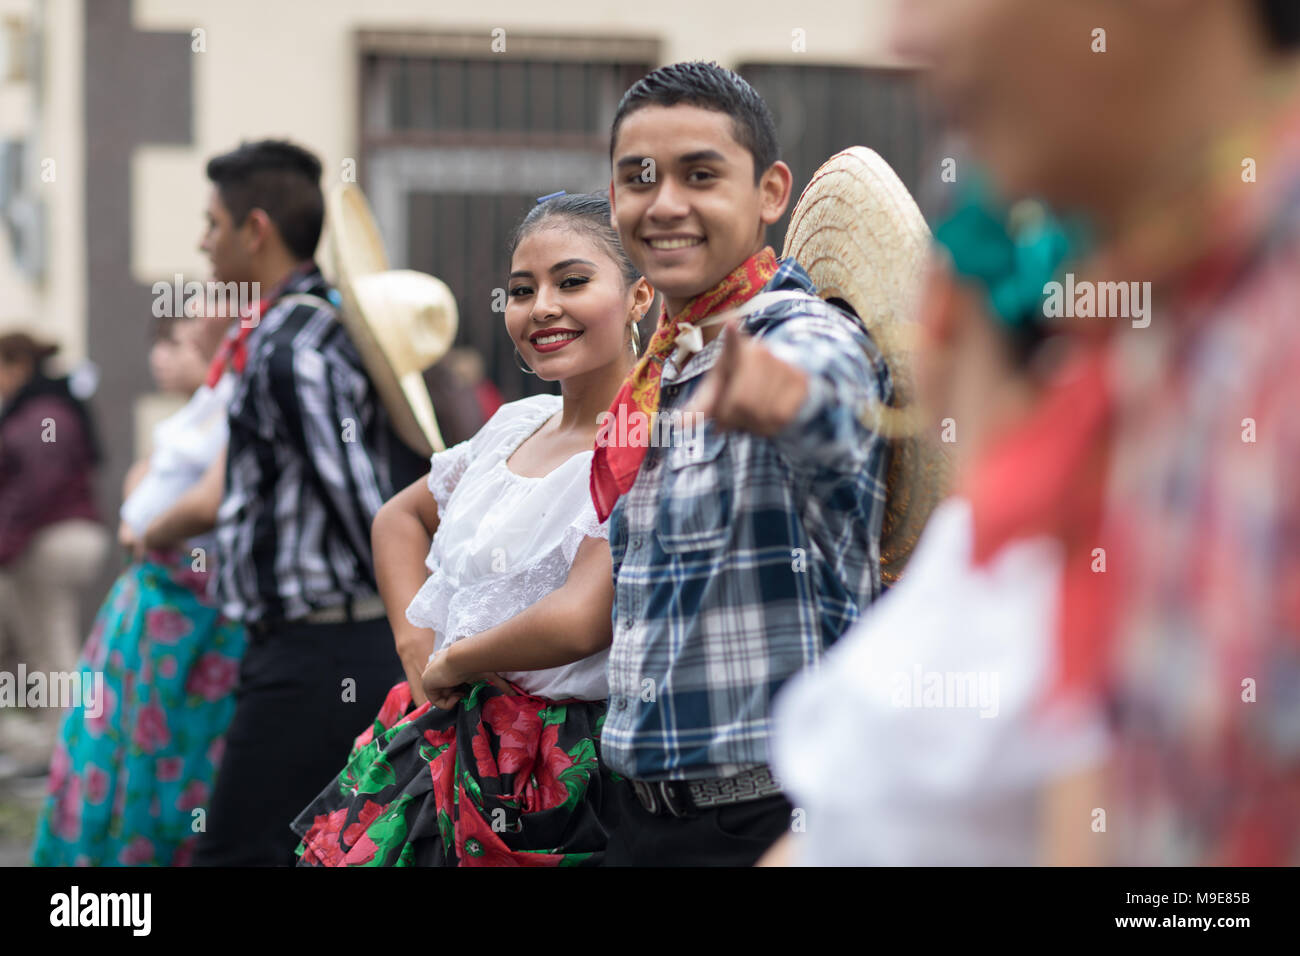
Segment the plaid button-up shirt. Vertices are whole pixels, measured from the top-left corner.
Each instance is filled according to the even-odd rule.
[[[856,320],[815,297],[813,285],[797,262],[787,259],[763,291],[798,290],[808,297],[775,302],[741,324],[779,357],[809,374],[809,393],[793,421],[772,439],[739,432],[719,432],[707,421],[689,443],[665,429],[651,444],[633,487],[618,501],[609,520],[615,589],[609,707],[602,733],[602,756],[618,773],[640,779],[725,777],[768,761],[770,700],[789,677],[817,660],[881,591],[879,543],[890,454],[888,442],[872,429],[874,411],[892,398],[892,380],[878,350]],[[720,336],[678,368],[670,358],[663,371],[660,405],[663,420],[682,407],[720,354]]]

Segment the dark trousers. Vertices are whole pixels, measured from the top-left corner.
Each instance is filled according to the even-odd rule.
[[[629,783],[623,781],[614,787],[619,803],[617,823],[609,839],[603,866],[722,866],[745,867],[754,865],[772,845],[791,828],[792,807],[783,795],[777,795],[711,809],[694,811],[694,815],[682,818],[649,813],[638,800]]]
[[[372,722],[386,694],[403,674],[387,619],[360,622],[319,624],[292,623],[278,625],[263,636],[252,636],[241,665],[236,707],[207,815],[206,831],[200,835],[194,861],[198,866],[292,866],[298,839],[290,829],[290,823],[343,768],[354,738]]]

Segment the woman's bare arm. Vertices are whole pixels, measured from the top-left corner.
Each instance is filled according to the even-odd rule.
[[[172,507],[155,518],[147,527],[142,544],[146,548],[163,548],[175,546],[192,537],[212,530],[216,525],[218,510],[224,494],[226,451],[224,447],[198,482],[180,497]]]
[[[457,641],[435,658],[424,672],[423,684],[436,704],[453,698],[455,693],[442,693],[472,678],[497,672],[540,670],[575,662],[607,648],[612,641],[611,613],[613,600],[612,561],[607,540],[587,537],[581,543],[564,584],[507,621],[478,634]]]
[[[128,469],[123,484],[122,497],[124,501],[128,498],[147,474],[150,461],[146,458],[136,462]],[[119,545],[133,552],[136,551],[138,543],[134,533],[125,520],[120,520],[118,534]]]
[[[420,678],[435,644],[435,632],[411,624],[406,618],[405,610],[428,577],[424,562],[439,521],[437,503],[428,489],[426,477],[422,477],[394,496],[381,507],[372,524],[371,541],[377,583],[394,636],[396,649],[409,683],[415,704],[423,704],[426,699]]]

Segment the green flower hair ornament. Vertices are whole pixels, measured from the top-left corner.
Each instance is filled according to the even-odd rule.
[[[977,281],[985,290],[987,301],[995,318],[1013,331],[1047,323],[1044,313],[1044,286],[1057,278],[1064,263],[1078,256],[1086,243],[1083,225],[1064,221],[1052,216],[1040,202],[1024,199],[1005,212],[975,191],[934,231],[936,242],[950,253],[956,275]]]

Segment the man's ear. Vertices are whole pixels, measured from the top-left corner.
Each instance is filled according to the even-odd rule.
[[[785,211],[791,196],[793,175],[789,167],[782,161],[777,161],[765,171],[759,182],[759,189],[761,197],[760,217],[765,226],[770,226],[779,220]]]
[[[245,236],[249,255],[254,255],[267,248],[274,230],[274,226],[266,212],[259,208],[253,208],[247,215],[241,229]]]
[[[644,277],[640,277],[635,284],[633,300],[635,310],[641,315],[646,315],[653,304],[655,295],[654,289]]]

